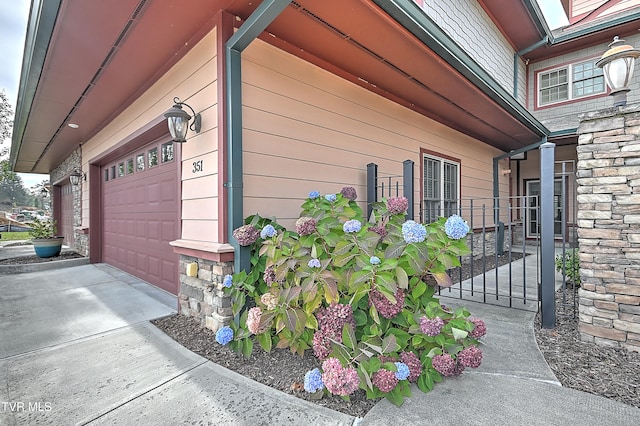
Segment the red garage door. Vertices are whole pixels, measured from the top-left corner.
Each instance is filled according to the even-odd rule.
[[[169,242],[177,239],[179,235],[179,207],[177,161],[174,159],[173,142],[156,142],[102,167],[103,197],[103,261],[174,294],[178,294],[178,255],[173,252]]]

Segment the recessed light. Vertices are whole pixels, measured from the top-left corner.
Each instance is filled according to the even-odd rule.
[[[75,129],[79,128],[79,125],[75,123],[68,123],[68,126],[71,128]]]

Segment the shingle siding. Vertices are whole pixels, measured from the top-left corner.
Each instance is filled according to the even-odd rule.
[[[590,58],[599,57],[608,49],[608,42],[563,55],[529,64],[528,73],[528,92],[527,107],[539,121],[553,131],[577,128],[579,123],[578,114],[601,109],[613,106],[611,96],[604,96],[563,104],[556,107],[549,107],[541,109],[536,109],[536,73],[539,71],[569,64],[581,62]],[[640,102],[640,73],[637,69],[630,86],[631,90],[628,94],[628,103]],[[626,42],[634,46],[640,45],[640,35],[633,35],[625,38]]]
[[[498,82],[504,89],[513,94],[513,61],[514,49],[476,0],[470,0],[443,1],[439,0],[424,0],[423,10],[434,22]],[[525,64],[519,61],[518,100],[524,104],[526,89]]]

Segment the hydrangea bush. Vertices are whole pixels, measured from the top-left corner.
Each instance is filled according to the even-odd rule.
[[[355,201],[356,190],[348,186],[339,193],[322,195],[313,190],[304,203],[294,230],[287,230],[273,220],[254,215],[233,233],[239,243],[252,249],[251,270],[239,272],[224,280],[223,289],[231,298],[236,321],[218,332],[215,339],[250,358],[255,341],[266,351],[276,348],[287,348],[301,355],[309,349],[323,362],[321,368],[308,372],[304,379],[304,390],[315,394],[327,392],[346,398],[358,389],[363,389],[369,398],[385,397],[399,406],[410,393],[409,383],[414,382],[426,393],[445,377],[458,375],[466,368],[477,368],[483,356],[477,345],[486,330],[483,320],[472,318],[465,308],[449,309],[433,296],[438,286],[451,286],[446,270],[460,265],[459,257],[469,253],[465,238],[470,228],[460,216],[454,215],[426,225],[405,219],[408,203],[405,197],[394,197],[375,204],[369,221],[363,220],[363,213]]]

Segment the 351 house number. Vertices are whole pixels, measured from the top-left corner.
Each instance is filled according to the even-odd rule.
[[[193,162],[193,166],[192,173],[196,173],[204,171],[203,170],[203,160],[201,160]]]

